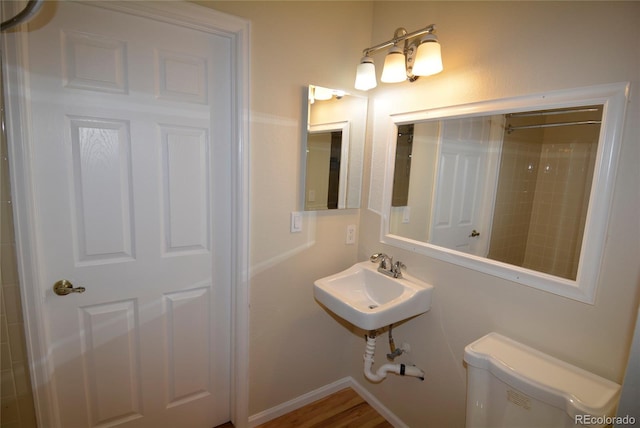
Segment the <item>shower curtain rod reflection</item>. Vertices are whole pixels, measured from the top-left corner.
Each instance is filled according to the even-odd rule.
[[[600,125],[602,121],[598,120],[587,120],[583,121],[562,122],[543,124],[527,125],[517,126],[507,125],[506,129],[509,134],[517,130],[530,129],[542,128],[555,127],[577,125]]]
[[[598,107],[586,107],[584,108],[574,108],[557,110],[553,110],[530,112],[514,113],[510,113],[505,116],[509,117],[523,117],[542,116],[553,115],[566,114],[577,113],[596,112],[600,110]]]
[[[36,14],[44,2],[44,0],[29,0],[26,5],[24,9],[15,16],[5,21],[0,24],[0,32],[3,32],[11,28],[29,20],[32,16]]]

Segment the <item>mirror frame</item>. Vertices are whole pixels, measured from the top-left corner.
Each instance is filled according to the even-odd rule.
[[[594,302],[604,250],[622,134],[630,84],[626,82],[550,92],[546,93],[395,114],[390,115],[388,125],[388,138],[383,195],[384,210],[381,225],[381,242],[387,244],[528,286],[589,304]],[[399,125],[431,120],[438,120],[559,108],[577,107],[602,103],[604,107],[595,167],[576,280],[571,280],[415,240],[390,233],[390,219],[397,131]]]

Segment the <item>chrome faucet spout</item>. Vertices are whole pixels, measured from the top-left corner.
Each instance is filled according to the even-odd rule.
[[[379,262],[379,270],[383,269],[386,270],[391,270],[391,269],[393,262],[393,258],[384,253],[375,253],[370,257],[370,261],[376,263],[374,262]]]
[[[379,262],[378,270],[379,272],[394,278],[402,278],[402,269],[407,269],[403,262],[398,261],[394,263],[392,257],[387,255],[383,253],[374,253],[370,258],[370,262]]]

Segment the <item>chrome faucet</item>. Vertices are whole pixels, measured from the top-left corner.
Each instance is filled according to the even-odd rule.
[[[394,278],[402,278],[402,269],[407,269],[403,262],[398,261],[394,263],[392,257],[387,255],[383,253],[376,253],[370,256],[370,262],[379,262],[378,271],[379,272]]]

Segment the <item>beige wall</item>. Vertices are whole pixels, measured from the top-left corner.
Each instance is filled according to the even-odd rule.
[[[250,414],[254,414],[282,403],[348,375],[344,351],[350,333],[329,316],[313,299],[312,286],[314,280],[348,267],[356,261],[357,245],[345,245],[347,225],[359,223],[358,210],[304,213],[303,233],[290,233],[290,211],[299,211],[302,181],[300,177],[301,135],[306,120],[307,86],[313,84],[331,88],[352,88],[360,52],[369,43],[372,7],[368,2],[242,2],[200,2],[204,5],[251,20],[251,271],[250,354]],[[354,357],[361,359],[361,350]]]
[[[623,378],[639,296],[639,186],[640,137],[637,125],[640,109],[637,97],[630,98],[604,259],[595,305],[585,304],[378,243],[380,216],[366,208],[370,177],[369,166],[365,171],[363,209],[306,215],[303,234],[289,234],[289,212],[298,209],[302,87],[309,83],[350,89],[362,49],[390,38],[399,25],[410,31],[436,22],[443,51],[444,73],[412,84],[382,85],[370,92],[371,121],[382,120],[392,111],[421,109],[589,85],[625,81],[640,84],[640,2],[418,2],[379,1],[373,2],[206,2],[209,6],[252,20],[251,174],[252,178],[251,379],[250,414],[261,411],[351,374],[411,427],[464,426],[466,372],[462,362],[464,345],[491,331],[497,331],[618,382]],[[381,249],[406,262],[409,272],[435,285],[432,311],[395,328],[396,343],[409,342],[413,351],[401,361],[416,363],[427,372],[425,382],[392,376],[376,386],[362,378],[363,337],[341,326],[312,300],[312,281],[343,268]],[[358,247],[344,245],[345,225],[359,224]],[[365,165],[369,165],[372,145],[387,136],[369,133]],[[382,339],[376,364],[384,363]],[[382,54],[375,59],[380,68]]]

